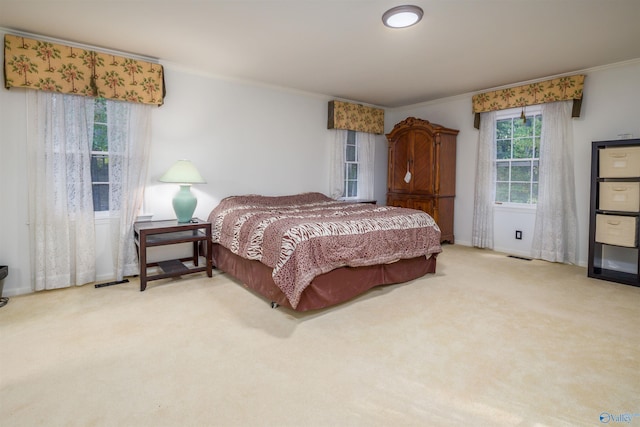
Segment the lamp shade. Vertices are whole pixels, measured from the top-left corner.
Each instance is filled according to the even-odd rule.
[[[193,184],[206,183],[206,182],[191,161],[187,160],[178,160],[159,180],[160,182],[186,184]]]

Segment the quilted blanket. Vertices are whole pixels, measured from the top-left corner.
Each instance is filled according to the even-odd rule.
[[[294,309],[297,305],[301,294],[316,276],[343,266],[355,267],[393,262],[401,259],[428,256],[441,252],[439,228],[431,216],[422,211],[395,207],[337,201],[319,193],[306,193],[298,195],[274,197],[253,195],[227,197],[211,212],[208,219],[212,224],[212,242],[222,245],[243,258],[259,261],[273,269],[273,280],[287,297]]]

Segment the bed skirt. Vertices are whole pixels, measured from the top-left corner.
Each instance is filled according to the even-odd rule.
[[[410,259],[403,259],[393,263],[359,267],[342,267],[320,275],[314,278],[311,284],[305,289],[295,310],[304,311],[319,309],[345,302],[365,292],[373,287],[406,282],[423,276],[429,273],[435,273],[436,267],[436,253],[428,258],[424,256]],[[287,298],[274,282],[271,275],[272,269],[258,261],[241,258],[219,244],[214,244],[212,253],[214,266],[242,282],[245,286],[261,295],[270,301],[286,307],[292,308]]]

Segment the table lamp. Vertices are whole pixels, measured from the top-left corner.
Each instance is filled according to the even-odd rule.
[[[191,184],[206,183],[194,165],[188,160],[178,160],[159,180],[160,182],[171,183],[179,183],[180,189],[173,198],[173,207],[179,223],[187,223],[191,221],[193,214],[197,205],[197,199],[190,190]]]

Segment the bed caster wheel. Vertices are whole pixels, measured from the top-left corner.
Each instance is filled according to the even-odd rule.
[[[275,309],[279,307],[279,304],[273,301],[271,303],[271,308],[274,309]]]

